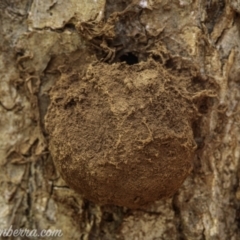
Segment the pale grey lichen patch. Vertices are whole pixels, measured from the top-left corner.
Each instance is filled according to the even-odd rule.
[[[92,1],[84,0],[79,1],[71,0],[67,1],[63,0],[45,1],[40,1],[34,0],[31,9],[29,13],[29,29],[40,29],[47,28],[55,29],[62,28],[67,23],[71,20],[73,21],[87,21],[96,17],[100,11],[104,11],[105,4],[105,0]],[[100,20],[102,16],[98,15],[97,19]]]

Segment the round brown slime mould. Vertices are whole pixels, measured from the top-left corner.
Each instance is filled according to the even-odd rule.
[[[183,77],[174,75],[160,64],[151,59],[146,62],[142,62],[131,66],[124,63],[117,63],[113,64],[99,63],[89,67],[85,77],[79,80],[78,73],[63,75],[50,93],[51,101],[46,118],[46,128],[49,134],[51,155],[57,168],[68,185],[91,201],[102,204],[112,204],[134,208],[140,208],[154,201],[173,195],[181,185],[191,171],[196,145],[193,134],[192,124],[197,115],[199,115],[198,104],[199,100],[207,95],[206,91],[199,84],[199,88],[193,86],[192,77]]]

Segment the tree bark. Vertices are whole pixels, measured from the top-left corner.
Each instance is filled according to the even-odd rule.
[[[239,227],[240,221],[239,155],[240,139],[240,83],[239,79],[240,45],[239,31],[240,27],[240,2],[233,0],[218,1],[190,0],[141,0],[137,1],[124,0],[70,1],[4,0],[0,4],[0,94],[0,160],[1,164],[0,175],[1,182],[0,195],[0,228],[5,229],[12,225],[15,229],[23,228],[40,230],[45,229],[61,229],[63,233],[62,239],[142,239],[146,240],[161,239],[229,239],[240,239]],[[54,166],[48,147],[48,136],[45,130],[44,117],[50,102],[49,91],[63,75],[76,71],[83,77],[89,65],[97,61],[104,61],[108,64],[129,60],[129,53],[133,54],[137,62],[146,61],[150,57],[161,63],[166,69],[185,74],[192,65],[200,72],[193,82],[214,80],[216,84],[216,96],[211,98],[210,107],[206,109],[209,103],[202,103],[202,119],[193,126],[194,135],[197,146],[192,171],[176,194],[169,198],[155,202],[143,210],[132,210],[125,207],[113,206],[101,206],[88,201],[68,187]],[[115,40],[106,32],[108,26],[114,26]],[[124,16],[114,19],[114,14]],[[117,47],[117,42],[121,42],[121,48]],[[20,237],[13,239],[24,239]]]

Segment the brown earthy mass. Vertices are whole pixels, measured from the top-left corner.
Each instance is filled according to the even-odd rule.
[[[192,86],[192,81],[190,77],[182,77],[172,74],[158,63],[152,60],[133,65],[128,65],[124,63],[116,63],[111,65],[104,63],[96,63],[88,68],[86,75],[81,79],[77,73],[64,74],[50,93],[51,103],[46,118],[46,128],[49,134],[51,154],[57,168],[69,186],[91,201],[102,204],[112,204],[134,208],[140,208],[154,201],[173,195],[181,185],[191,170],[196,145],[193,137],[192,122],[198,111],[193,101],[196,92]]]

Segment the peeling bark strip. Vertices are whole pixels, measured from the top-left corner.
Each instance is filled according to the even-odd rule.
[[[240,63],[239,18],[239,1],[235,0],[204,1],[180,0],[169,1],[161,0],[85,0],[81,1],[45,0],[1,0],[0,5],[0,116],[0,160],[1,164],[0,213],[1,228],[8,229],[11,225],[15,228],[38,229],[61,229],[63,233],[62,239],[140,239],[148,240],[159,239],[239,239],[240,216],[239,211],[240,192],[239,188],[240,132],[239,128],[240,110],[239,67]],[[100,206],[83,199],[67,186],[54,167],[47,146],[48,139],[44,127],[44,118],[50,102],[49,93],[51,88],[55,91],[57,87],[63,91],[65,85],[66,92],[57,100],[60,104],[67,99],[66,111],[76,107],[75,102],[82,98],[82,104],[90,99],[82,93],[76,96],[72,92],[75,85],[94,84],[95,88],[88,94],[95,94],[101,102],[109,99],[108,103],[120,111],[124,110],[115,96],[111,99],[102,95],[101,88],[108,90],[109,94],[117,94],[116,89],[107,89],[113,84],[119,84],[122,90],[119,96],[131,96],[123,101],[136,107],[138,101],[132,102],[137,92],[134,80],[141,79],[140,75],[151,69],[147,67],[150,62],[183,79],[180,83],[187,83],[185,79],[192,79],[186,90],[195,93],[200,92],[193,102],[201,116],[192,122],[193,138],[197,145],[193,163],[193,170],[174,196],[154,203],[142,210],[130,210],[124,207],[110,206]],[[138,135],[135,139],[148,141],[136,142],[146,147],[152,144],[151,140],[155,133],[147,116],[155,116],[156,112],[152,111],[138,124],[142,136]],[[135,76],[110,82],[110,78],[118,68],[120,79],[127,71]],[[214,82],[219,86],[217,98],[204,97],[209,90],[216,89]],[[139,95],[149,97],[157,88],[151,86]],[[70,118],[72,122],[77,121],[81,113]],[[122,137],[116,142],[117,148],[121,148]],[[151,102],[145,101],[148,106],[151,110]],[[107,80],[103,82],[103,77],[107,73]],[[137,75],[135,70],[142,66]],[[110,29],[107,34],[102,29]],[[182,113],[184,118],[191,117]],[[67,84],[74,77],[75,81]],[[75,93],[80,93],[76,86]],[[152,71],[158,71],[152,66]]]

